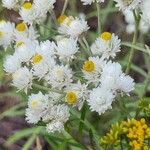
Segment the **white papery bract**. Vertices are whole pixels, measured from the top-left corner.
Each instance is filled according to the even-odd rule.
[[[6,48],[10,45],[13,40],[14,28],[14,24],[9,22],[7,22],[3,20],[1,21],[0,22],[0,46],[4,46],[2,47]]]
[[[54,88],[56,88],[60,89],[66,86],[72,82],[72,78],[73,74],[71,69],[66,65],[67,66],[59,65],[55,65],[51,71],[47,76],[46,79],[50,85]]]
[[[142,4],[141,10],[142,12],[142,18],[146,25],[148,25],[150,28],[150,1],[148,0],[144,0]]]
[[[60,27],[58,28],[58,32],[61,34],[69,36],[76,38],[80,36],[82,33],[86,32],[89,28],[89,26],[88,26],[86,21],[82,18],[77,18],[79,17],[73,18],[72,16],[68,16],[70,17],[66,17],[60,24]]]
[[[101,81],[101,86],[112,91],[115,95],[118,92],[123,92],[127,94],[128,96],[130,91],[131,92],[134,88],[134,82],[132,78],[128,76],[126,76],[123,72],[122,74],[121,65],[119,63],[109,62],[108,62],[106,66],[103,69],[103,70],[100,81]]]
[[[115,96],[113,94],[110,90],[106,89],[103,87],[98,87],[94,89],[90,92],[90,97],[91,98],[87,99],[87,101],[89,105],[91,110],[94,111],[98,112],[99,114],[100,115],[106,111],[107,110],[112,108],[112,106],[111,105]]]
[[[71,37],[69,38],[62,38],[58,40],[57,39],[56,53],[59,57],[59,59],[64,61],[68,61],[73,58],[74,58],[74,56],[78,50],[79,49],[77,45],[77,39],[75,39]]]
[[[40,92],[37,94],[31,94],[29,97],[28,104],[28,108],[26,110],[26,118],[27,122],[31,123],[35,123],[34,124],[41,120],[41,118],[42,118],[47,107],[48,95],[44,95]]]
[[[2,5],[8,9],[13,9],[17,7],[18,0],[2,0]]]
[[[50,122],[47,125],[47,131],[49,132],[53,132],[57,131],[61,132],[64,128],[64,123],[68,120],[70,115],[69,111],[69,107],[67,105],[63,104],[60,104],[56,105],[52,105],[49,107],[48,108],[46,112],[46,114],[47,115],[43,116],[43,121]]]
[[[108,40],[103,39],[102,37],[98,37],[94,43],[92,44],[91,49],[91,50],[94,55],[99,55],[103,57],[101,58],[106,58],[108,59],[110,57],[114,58],[115,57],[117,52],[121,52],[120,51],[121,40],[114,34],[112,34],[110,39]],[[105,34],[107,33],[108,34],[107,32],[102,33]],[[112,33],[109,33],[109,35],[110,34]]]
[[[82,3],[83,1],[83,5],[90,5],[94,2],[104,2],[104,0],[81,0]]]
[[[98,57],[89,57],[88,61],[85,61],[83,66],[83,70],[82,71],[84,75],[83,74],[84,78],[89,82],[87,83],[95,83],[95,84],[99,83],[99,80],[101,75],[102,69],[105,65],[106,62],[102,59],[97,56]]]
[[[4,65],[4,70],[8,73],[13,73],[17,71],[21,66],[21,64],[19,60],[19,57],[15,55],[9,55],[5,58],[4,63],[3,67]]]
[[[30,88],[31,88],[32,82],[32,75],[31,71],[28,71],[30,70],[26,67],[23,67],[19,69],[14,73],[12,75],[13,81],[12,85],[14,86],[19,90],[25,90],[23,91],[27,92],[27,89]]]
[[[128,10],[132,10],[139,7],[139,6],[142,1],[143,0],[114,0],[117,4],[116,3],[116,7],[120,7],[118,8],[123,11]]]

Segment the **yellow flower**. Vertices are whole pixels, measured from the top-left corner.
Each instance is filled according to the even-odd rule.
[[[100,37],[105,41],[107,41],[111,40],[112,36],[112,34],[108,32],[103,32]]]
[[[91,61],[85,61],[84,63],[83,70],[87,72],[93,72],[95,69],[95,64]]]
[[[35,54],[37,55],[33,56],[32,60],[33,64],[37,64],[43,60],[43,56],[39,54]]]
[[[77,96],[75,92],[68,92],[66,96],[67,103],[71,105],[76,103],[77,101]]]

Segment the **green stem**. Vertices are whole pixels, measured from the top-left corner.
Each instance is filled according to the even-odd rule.
[[[98,24],[98,34],[102,33],[101,32],[101,27],[100,14],[100,6],[98,2],[96,2],[97,12]]]
[[[135,11],[133,11],[133,13],[135,20],[135,32],[134,33],[132,45],[135,45],[137,41],[138,36],[138,32],[140,20],[140,15],[138,16],[137,17]],[[132,61],[134,56],[134,48],[131,48],[129,56],[128,64],[125,72],[127,73],[125,74],[128,74],[130,70]]]
[[[144,90],[143,97],[147,91],[148,87],[150,83],[150,69],[149,69],[146,81],[145,82]]]
[[[63,8],[61,15],[64,15],[66,9],[68,5],[69,0],[65,0]]]
[[[44,86],[39,85],[34,83],[33,86],[35,88],[36,88],[49,92],[49,91],[61,94],[64,94],[64,92],[60,90],[48,88]]]
[[[79,128],[79,132],[81,136],[82,132],[84,125],[83,120],[84,122],[86,114],[87,108],[85,102],[84,104],[81,111],[81,118],[79,118],[83,121],[80,121]]]

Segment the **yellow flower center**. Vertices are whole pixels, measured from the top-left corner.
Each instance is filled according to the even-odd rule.
[[[132,0],[123,0],[123,4],[126,6],[128,6],[134,1]]]
[[[31,106],[33,109],[37,108],[39,104],[37,100],[32,100],[31,105]]]
[[[60,16],[59,16],[57,20],[59,24],[62,24],[64,22],[67,17],[68,16],[62,15]]]
[[[39,54],[37,54],[32,58],[32,62],[35,64],[39,63],[41,60],[42,62],[43,56]]]
[[[5,24],[7,22],[5,20],[1,20],[0,23],[1,24]]]
[[[95,70],[95,66],[93,62],[91,61],[85,61],[84,64],[83,69],[88,72],[91,72]]]
[[[4,35],[4,32],[0,31],[0,37],[1,39]]]
[[[111,40],[112,36],[112,34],[108,32],[103,32],[100,37],[104,40],[107,41]]]
[[[67,102],[67,103],[71,105],[71,104],[75,104],[77,100],[77,95],[73,92],[69,92],[69,94],[68,92],[66,96]]]
[[[26,24],[24,23],[19,23],[18,25],[17,23],[16,30],[20,32],[24,32],[26,29]]]
[[[22,7],[25,9],[30,10],[32,7],[32,3],[30,2],[25,2]]]
[[[22,42],[17,42],[16,45],[17,48],[25,44],[25,43],[21,41]]]

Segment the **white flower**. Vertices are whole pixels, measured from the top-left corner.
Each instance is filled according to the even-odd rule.
[[[43,116],[43,121],[47,121],[46,122],[50,121],[51,122],[47,124],[47,131],[50,132],[60,131],[64,130],[64,123],[66,123],[66,122],[69,118],[70,114],[69,113],[69,107],[67,105],[63,104],[58,104],[60,105],[51,105],[51,107],[48,107],[47,112],[46,110],[46,114],[47,115]]]
[[[108,59],[110,57],[114,58],[116,55],[116,53],[120,51],[121,40],[117,37],[119,36],[115,36],[115,35],[108,32],[104,32],[104,34],[103,32],[99,38],[98,37],[94,44],[92,44],[91,49],[92,53],[95,55],[99,55],[103,57],[103,58],[107,58]]]
[[[128,75],[122,74],[121,75],[119,78],[118,84],[118,88],[121,92],[122,91],[128,95],[129,95],[130,92],[134,90],[135,82],[134,84],[134,80]]]
[[[54,2],[55,4],[56,0],[39,0],[41,1],[37,0],[34,0],[34,5],[35,11],[37,11],[39,15],[38,17],[41,18],[45,17],[44,18],[47,16],[47,12],[53,9],[54,7]]]
[[[11,55],[7,56],[4,62],[4,66],[3,64],[4,68],[4,70],[8,73],[13,73],[18,70],[21,66],[21,64],[18,57],[15,55]]]
[[[90,92],[90,97],[91,98],[87,99],[87,101],[89,105],[91,110],[94,111],[98,112],[99,114],[100,115],[106,111],[107,110],[112,108],[111,104],[112,104],[114,97],[113,93],[109,90],[102,87],[98,87],[94,89]]]
[[[42,42],[41,41],[40,45],[37,45],[35,54],[32,58],[31,60],[32,64],[33,75],[41,79],[43,77],[49,72],[47,71],[51,71],[52,68],[55,64],[55,62],[52,56],[53,56],[54,52],[54,48],[55,44],[54,43],[47,40],[48,41]]]
[[[81,84],[81,83],[79,80],[78,82],[67,86],[66,90],[65,88],[66,93],[67,93],[65,98],[67,103],[70,105],[77,106],[79,110],[82,108],[84,101],[88,98],[88,94],[89,94],[87,89],[87,85],[85,84]]]
[[[82,3],[83,1],[83,5],[91,5],[91,3],[96,2],[104,2],[104,0],[81,0]]]
[[[44,95],[40,92],[37,94],[33,94],[29,96],[28,104],[28,108],[26,110],[26,118],[27,122],[32,123],[37,123],[42,118],[47,107],[48,95]]]
[[[26,93],[27,91],[28,90],[26,89],[31,88],[32,82],[32,74],[28,69],[27,67],[23,67],[19,69],[14,73],[12,74],[13,80],[13,81],[12,85],[16,87],[17,87],[18,90],[23,90],[23,88]]]
[[[33,42],[35,42],[36,41],[38,36],[39,36],[37,33],[37,31],[35,31],[34,27],[30,25],[29,27],[23,22],[18,24],[17,23],[14,35],[15,37],[15,41],[18,42],[23,41],[21,42],[29,41],[29,40]]]
[[[57,40],[56,54],[58,55],[61,60],[65,60],[63,61],[69,60],[74,57],[74,55],[78,50],[79,49],[77,45],[77,39],[71,38],[71,37],[69,38],[63,38],[59,40]]]
[[[125,17],[126,23],[127,21],[126,32],[130,34],[134,32],[135,30],[135,20],[133,14],[134,13],[130,10],[127,10],[123,12]],[[150,25],[145,24],[144,20],[142,19],[141,18],[139,29],[142,33],[147,33],[150,28]]]
[[[147,25],[150,27],[150,1],[148,0],[144,0],[143,3],[141,10],[142,8],[142,18],[143,20],[146,24]]]
[[[89,61],[85,61],[83,67],[83,71],[82,69],[84,76],[84,77],[87,81],[88,80],[89,83],[93,82],[94,83],[99,83],[99,80],[101,75],[102,69],[105,65],[105,61],[97,56],[98,57],[91,57],[87,60]]]
[[[20,61],[21,62],[29,62],[30,60],[33,56],[34,54],[35,56],[35,51],[37,43],[36,41],[36,43],[32,41],[28,40],[29,41],[23,41],[25,42],[21,41],[16,43],[16,46],[14,55],[16,55]]]
[[[132,10],[136,8],[138,8],[138,7],[142,0],[114,0],[117,4],[116,3],[116,7],[120,7],[118,8],[123,11],[126,10]]]
[[[15,25],[9,22],[6,22],[2,20],[1,22],[0,20],[0,46],[4,46],[2,47],[6,48],[10,45],[13,40],[14,26]]]
[[[2,4],[4,8],[5,7],[8,9],[12,9],[17,7],[18,1],[19,0],[2,0]]]
[[[35,19],[37,23],[39,20],[36,20],[37,18],[38,14],[37,13],[34,9],[34,5],[30,2],[28,2],[26,1],[22,6],[19,11],[19,13],[23,21],[28,24],[33,24],[34,20],[35,22]]]
[[[72,82],[72,75],[73,77],[72,70],[67,66],[59,65],[55,65],[51,71],[47,76],[46,79],[50,85],[54,88],[56,88],[60,89],[66,86]]]
[[[88,26],[86,21],[82,18],[73,18],[72,16],[66,17],[63,16],[63,19],[61,19],[62,17],[61,15],[58,19],[59,23],[60,23],[60,27],[58,28],[58,32],[61,34],[70,36],[75,37],[79,37],[82,33],[86,32],[89,28],[89,26]]]
[[[133,79],[129,76],[126,76],[123,72],[122,74],[121,65],[118,63],[116,63],[108,62],[106,66],[103,69],[103,70],[100,81],[101,81],[101,86],[112,91],[115,95],[117,91],[122,92],[123,92],[127,94],[128,96],[130,91],[134,90],[134,83]]]
[[[57,120],[55,120],[51,121],[51,122],[47,124],[46,129],[48,133],[53,133],[57,131],[58,132],[62,132],[64,129],[64,124],[61,122]]]

